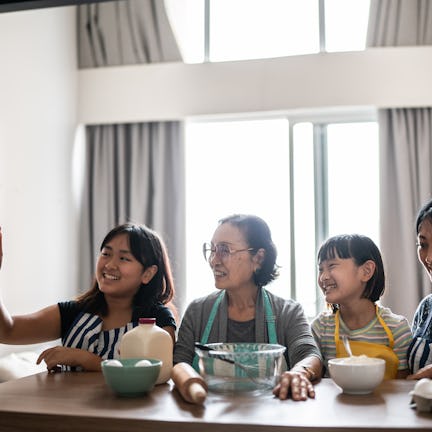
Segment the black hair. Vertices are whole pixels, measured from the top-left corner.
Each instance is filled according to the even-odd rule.
[[[144,269],[153,265],[157,265],[157,271],[148,284],[141,284],[133,300],[134,315],[140,315],[140,311],[148,311],[158,303],[167,304],[176,315],[175,307],[170,303],[174,296],[175,292],[174,283],[169,258],[164,243],[158,234],[146,226],[142,224],[125,223],[114,228],[106,235],[101,244],[100,251],[115,237],[122,234],[127,234],[131,252],[135,259],[142,264]],[[104,295],[99,289],[98,283],[95,278],[92,288],[77,298],[77,301],[85,306],[88,312],[99,313],[104,316],[108,313],[107,304]]]
[[[322,244],[319,250],[317,260],[319,265],[324,261],[337,258],[344,259],[352,258],[357,266],[360,266],[370,259],[375,263],[375,270],[373,275],[368,281],[361,298],[366,298],[375,303],[383,295],[385,287],[385,277],[383,261],[380,251],[374,242],[367,236],[355,234],[346,234],[332,237]],[[333,310],[338,308],[336,304]]]
[[[256,253],[261,248],[265,250],[264,258],[259,269],[254,274],[254,283],[258,286],[262,287],[274,280],[279,276],[279,267],[276,263],[277,253],[277,249],[273,242],[270,229],[265,221],[259,217],[254,215],[240,214],[234,214],[218,220],[220,225],[228,223],[238,228],[244,235],[249,247],[253,249],[252,253]]]
[[[418,235],[420,227],[421,223],[425,220],[428,220],[432,222],[432,200],[431,200],[426,203],[426,204],[422,206],[418,213],[416,220],[416,232]]]

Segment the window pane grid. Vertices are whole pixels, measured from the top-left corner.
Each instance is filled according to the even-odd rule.
[[[377,122],[328,123],[324,124],[304,121],[290,124],[288,119],[266,119],[208,122],[189,122],[186,127],[187,171],[187,301],[211,292],[214,288],[211,271],[202,257],[201,243],[209,240],[220,218],[233,213],[254,213],[268,222],[278,251],[278,262],[281,266],[281,277],[268,287],[277,295],[298,300],[310,318],[323,308],[324,302],[316,282],[316,255],[319,245],[329,235],[358,232],[369,236],[378,243],[379,200],[378,131]],[[371,192],[366,204],[360,197],[365,189]],[[367,175],[363,174],[367,165]]]
[[[354,51],[365,49],[370,5],[370,0],[165,0],[168,14],[185,62],[190,63],[230,61],[310,54],[321,52]]]

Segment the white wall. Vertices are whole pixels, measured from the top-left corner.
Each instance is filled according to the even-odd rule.
[[[206,64],[193,64],[171,63],[80,70],[79,75],[79,120],[85,123],[103,123],[174,119],[200,115],[273,111],[299,110],[311,108],[356,106],[395,107],[432,106],[432,87],[430,83],[430,72],[432,68],[432,46],[418,47],[375,48],[360,52],[328,53],[280,58]]]
[[[11,313],[16,314],[30,312],[72,296],[76,288],[76,223],[72,199],[71,162],[76,120],[77,75],[75,50],[76,46],[74,6],[0,14],[0,224],[2,228],[4,254],[3,267],[0,273],[0,289],[5,303]]]

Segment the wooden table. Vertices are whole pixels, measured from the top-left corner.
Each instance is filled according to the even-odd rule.
[[[0,384],[0,431],[82,431],[163,432],[167,431],[184,432],[210,432],[214,431],[233,432],[272,432],[363,431],[396,432],[419,430],[432,432],[432,414],[418,412],[409,405],[411,399],[409,393],[415,383],[403,380],[393,380],[385,382],[371,395],[363,396],[344,395],[330,379],[325,379],[316,385],[316,398],[305,402],[281,401],[274,398],[271,394],[258,397],[239,396],[235,397],[210,394],[203,406],[192,405],[184,402],[171,383],[158,386],[148,395],[137,398],[119,398],[106,385],[101,373],[74,372],[53,374],[43,373]]]

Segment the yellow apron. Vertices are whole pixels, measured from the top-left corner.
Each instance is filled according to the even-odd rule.
[[[379,321],[387,334],[389,341],[389,346],[368,342],[350,340],[350,344],[353,355],[367,355],[368,357],[381,358],[386,361],[386,366],[384,379],[395,379],[398,371],[399,359],[393,350],[394,340],[392,333],[378,312],[378,308],[376,305],[376,314]],[[335,318],[335,335],[336,357],[347,357],[348,355],[342,342],[339,337],[339,310],[337,310]]]

